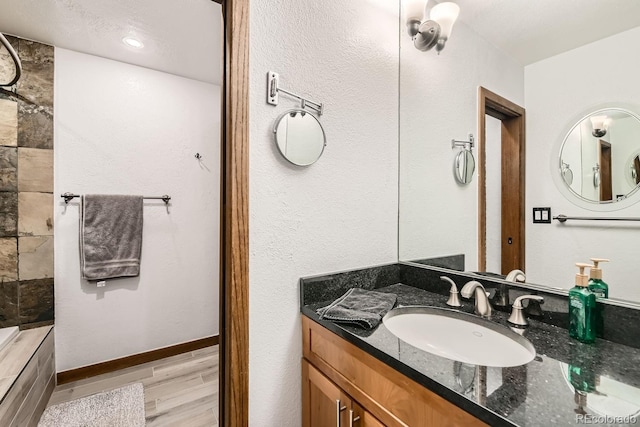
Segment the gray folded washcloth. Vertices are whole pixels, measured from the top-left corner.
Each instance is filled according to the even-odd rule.
[[[351,288],[342,296],[329,305],[316,310],[321,319],[325,319],[337,322],[357,325],[367,329],[375,328],[380,322],[385,314],[395,305],[397,298],[395,294],[364,290],[360,288]]]
[[[143,196],[101,195],[86,195],[82,197],[80,225],[80,257],[82,278],[90,280],[100,280],[117,277],[138,276],[139,272],[142,243],[143,209]]]

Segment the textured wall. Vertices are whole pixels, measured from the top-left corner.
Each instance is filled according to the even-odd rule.
[[[53,47],[13,37],[7,37],[22,61],[23,75],[13,88],[0,88],[0,327],[16,325],[31,327],[53,323],[54,307],[53,188],[53,105],[54,53]],[[0,51],[0,80],[7,83],[14,74],[13,62],[4,47]]]
[[[588,111],[597,109],[604,104],[630,107],[636,114],[640,114],[640,86],[637,82],[637,70],[640,65],[640,51],[631,47],[640,44],[640,28],[636,28],[525,67],[525,88],[527,116],[527,277],[533,282],[568,288],[574,284],[574,262],[586,262],[591,257],[611,258],[612,262],[604,266],[604,277],[610,286],[610,296],[640,301],[640,291],[637,278],[637,226],[627,223],[588,222],[544,225],[531,223],[531,208],[535,206],[551,206],[553,216],[562,213],[573,216],[640,216],[640,204],[629,204],[640,199],[640,194],[635,194],[633,200],[615,206],[624,206],[622,210],[600,214],[594,212],[592,206],[564,196],[552,177],[557,171],[557,160],[561,141],[572,125]]]
[[[445,49],[438,56],[435,51],[421,52],[414,48],[411,39],[403,33],[401,38],[400,91],[400,236],[399,255],[401,260],[406,260],[465,253],[467,270],[475,270],[477,265],[477,169],[471,184],[464,186],[457,184],[453,175],[453,162],[458,149],[452,150],[450,142],[452,138],[463,140],[472,132],[477,138],[477,88],[482,86],[523,106],[523,69],[501,51],[488,43],[461,22],[457,22]],[[499,202],[488,199],[489,204]],[[477,160],[477,148],[473,150]]]
[[[139,277],[107,280],[106,288],[96,288],[95,283],[80,279],[78,244],[78,198],[65,206],[58,196],[55,201],[56,233],[56,282],[62,284],[56,288],[56,345],[57,367],[60,371],[218,334],[219,154],[220,87],[130,65],[56,48],[56,114],[55,195],[66,192],[157,195],[168,194],[173,198],[168,210],[161,201],[145,201],[141,272]],[[194,157],[197,152],[204,156],[200,162]]]
[[[300,426],[301,378],[301,340],[298,277],[397,261],[397,168],[398,30],[397,3],[380,0],[348,0],[329,2],[306,0],[251,0],[250,113],[250,314],[250,426]],[[283,94],[277,107],[266,104],[266,73],[270,70],[280,73],[282,87],[305,95],[326,105],[326,112],[320,119],[327,133],[327,148],[317,163],[307,168],[293,167],[278,154],[271,132],[276,116],[299,103]]]

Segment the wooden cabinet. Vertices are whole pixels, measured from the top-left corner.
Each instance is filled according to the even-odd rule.
[[[324,427],[328,426],[353,427],[409,426],[413,427],[432,426],[463,427],[482,426],[486,424],[362,350],[306,317],[302,315],[303,345],[302,378],[303,393],[302,410],[304,427]]]
[[[359,405],[319,371],[303,359],[302,364],[303,400],[303,427],[385,427],[376,418]]]

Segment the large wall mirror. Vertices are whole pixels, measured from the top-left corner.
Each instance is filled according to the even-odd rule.
[[[400,33],[400,109],[399,260],[426,264],[433,258],[464,254],[464,271],[505,274],[508,270],[503,258],[505,244],[523,245],[523,255],[514,263],[524,271],[528,283],[566,290],[574,285],[574,262],[588,262],[592,256],[612,259],[604,268],[604,279],[609,283],[611,299],[640,302],[640,290],[635,269],[640,222],[618,222],[596,221],[533,223],[533,207],[551,208],[551,216],[610,217],[640,217],[639,191],[640,173],[640,87],[637,83],[637,69],[640,64],[640,50],[632,48],[640,43],[640,2],[619,1],[614,9],[604,2],[591,1],[579,4],[549,0],[526,5],[521,2],[480,2],[457,0],[461,12],[442,50],[419,51],[405,30]],[[524,166],[517,169],[525,179],[522,237],[505,234],[506,213],[515,206],[504,202],[506,195],[520,190],[504,178],[504,172],[513,166],[513,154],[504,153],[505,142],[514,135],[500,115],[479,117],[479,86],[525,109]],[[479,169],[484,161],[486,175],[463,187],[450,175],[451,150],[448,143],[455,135],[484,132],[484,158],[478,157]],[[401,0],[401,10],[416,2]],[[484,210],[486,223],[480,226],[480,210]],[[485,180],[484,196],[478,186]],[[485,226],[484,240],[478,233]],[[528,16],[539,17],[533,23]]]

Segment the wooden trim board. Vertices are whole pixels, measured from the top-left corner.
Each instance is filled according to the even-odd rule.
[[[221,149],[222,174],[221,179],[221,219],[220,320],[221,339],[220,356],[219,422],[221,427],[249,426],[248,398],[249,390],[249,321],[248,317],[249,283],[249,212],[248,208],[249,190],[249,0],[223,1],[225,48],[223,94],[223,141]]]
[[[154,350],[108,361],[57,373],[57,384],[59,385],[127,368],[145,363],[188,352],[215,345],[219,343],[219,335],[209,337],[175,345]]]

